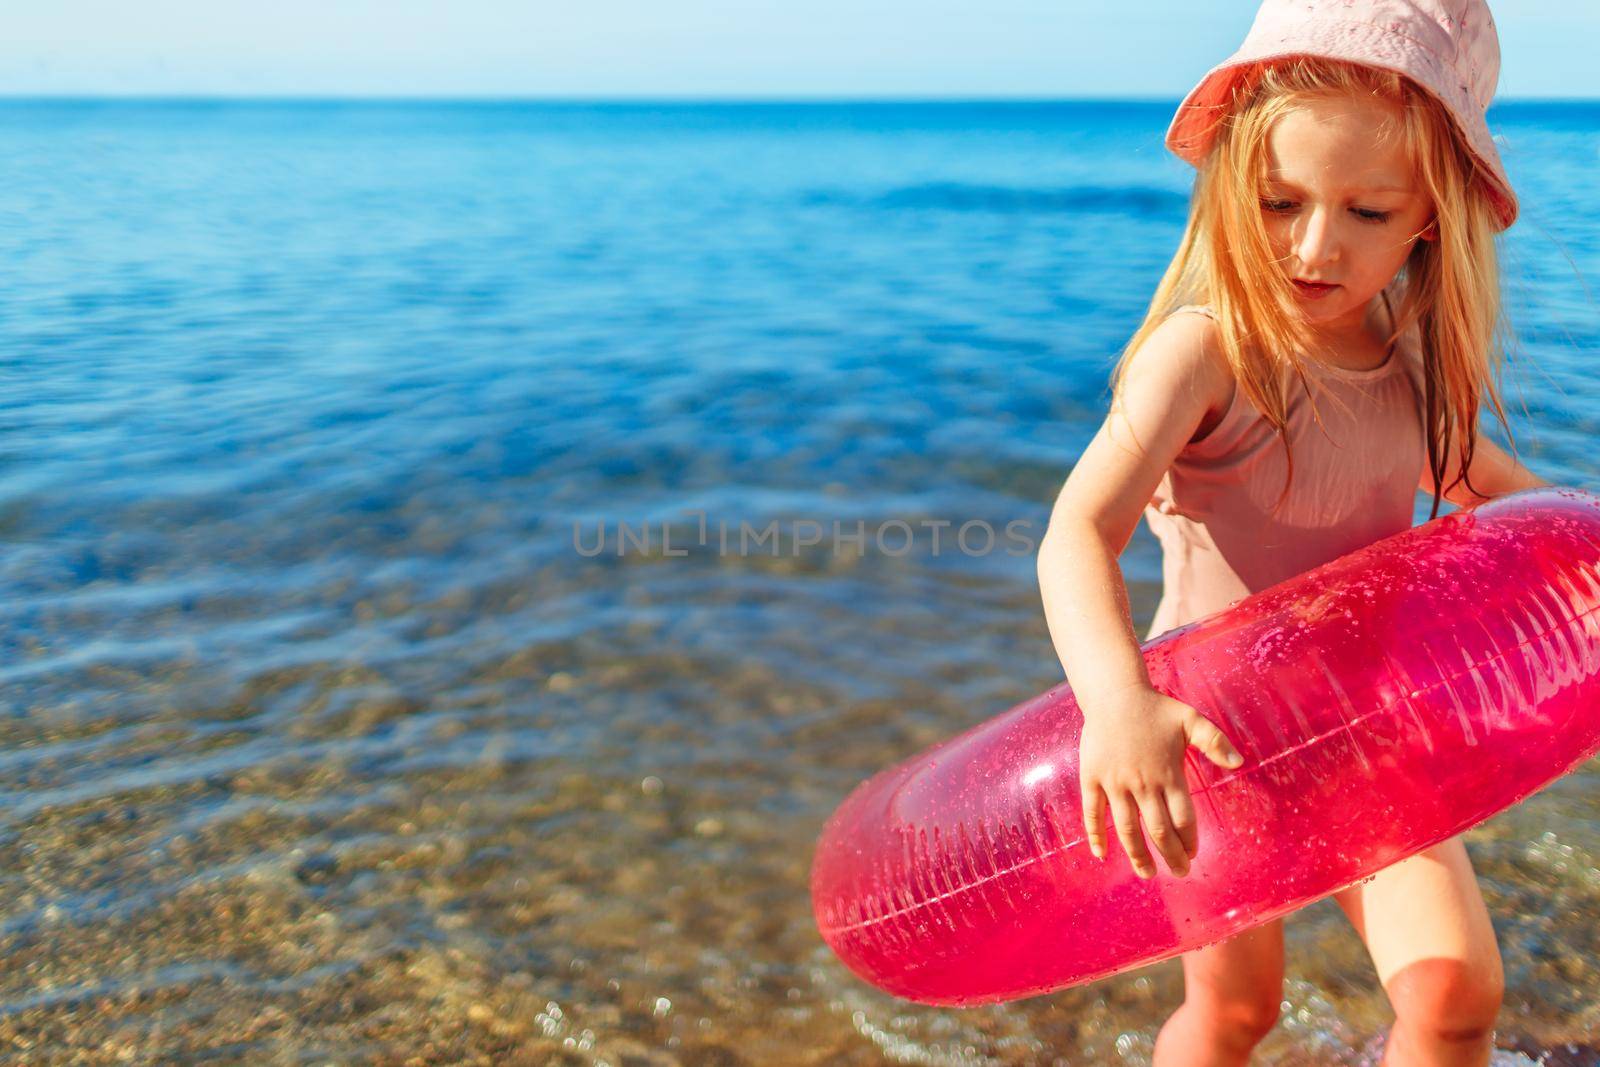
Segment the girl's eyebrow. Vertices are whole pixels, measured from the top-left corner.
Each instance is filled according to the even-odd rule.
[[[1387,180],[1383,183],[1367,186],[1353,186],[1352,191],[1374,193],[1396,193],[1409,194],[1414,191],[1408,186],[1393,184],[1391,180]],[[1275,176],[1269,175],[1267,179],[1270,183],[1296,189],[1301,188],[1291,181]]]

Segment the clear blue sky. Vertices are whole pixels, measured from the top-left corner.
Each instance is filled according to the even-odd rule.
[[[0,36],[0,94],[673,97],[1178,97],[1238,44],[1254,15],[1256,0],[820,0],[67,0],[9,4]],[[1600,97],[1600,4],[1592,0],[1499,0],[1492,5],[1503,41],[1501,97]]]

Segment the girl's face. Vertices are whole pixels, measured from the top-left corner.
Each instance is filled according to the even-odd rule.
[[[1261,211],[1274,256],[1296,289],[1298,302],[1308,322],[1333,343],[1348,343],[1362,336],[1371,300],[1391,282],[1419,239],[1431,240],[1432,206],[1416,186],[1416,176],[1397,136],[1385,136],[1385,128],[1397,129],[1401,117],[1397,106],[1367,98],[1314,99],[1276,121],[1268,136],[1268,178],[1261,195]],[[1299,283],[1322,282],[1331,287],[1319,289]]]

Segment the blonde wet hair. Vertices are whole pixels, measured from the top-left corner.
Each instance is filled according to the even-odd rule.
[[[1304,353],[1313,347],[1310,331],[1297,312],[1292,283],[1272,256],[1260,206],[1268,166],[1267,135],[1279,118],[1310,98],[1372,98],[1397,107],[1400,121],[1387,123],[1385,135],[1400,137],[1422,193],[1434,207],[1435,240],[1417,240],[1397,275],[1399,297],[1390,344],[1415,324],[1421,344],[1422,411],[1429,466],[1435,487],[1431,517],[1437,517],[1441,496],[1465,480],[1476,445],[1479,407],[1486,402],[1511,437],[1497,384],[1511,334],[1502,315],[1495,206],[1484,179],[1442,105],[1408,78],[1392,71],[1316,56],[1298,56],[1255,64],[1238,83],[1233,102],[1196,177],[1189,218],[1178,249],[1156,289],[1145,318],[1121,354],[1111,378],[1113,412],[1119,408],[1127,365],[1147,336],[1179,306],[1197,303],[1211,305],[1219,324],[1222,350],[1238,386],[1285,442],[1289,472],[1274,510],[1281,505],[1293,478],[1293,455],[1287,441],[1288,390],[1296,382],[1310,394]],[[1461,461],[1456,479],[1443,486],[1447,455],[1453,447]],[[1278,376],[1286,365],[1293,382]]]

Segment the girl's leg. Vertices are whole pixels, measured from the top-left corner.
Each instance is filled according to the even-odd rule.
[[[1503,969],[1495,934],[1462,840],[1459,835],[1387,868],[1368,882],[1341,890],[1334,896],[1365,943],[1397,1017],[1387,1041],[1382,1067],[1484,1067],[1490,1060],[1495,1022],[1503,993]]]
[[[1274,1026],[1280,1010],[1284,969],[1283,921],[1281,917],[1220,942],[1182,954],[1185,1000],[1158,1033],[1153,1056],[1153,1067],[1236,1067],[1247,1063],[1252,1049]]]

